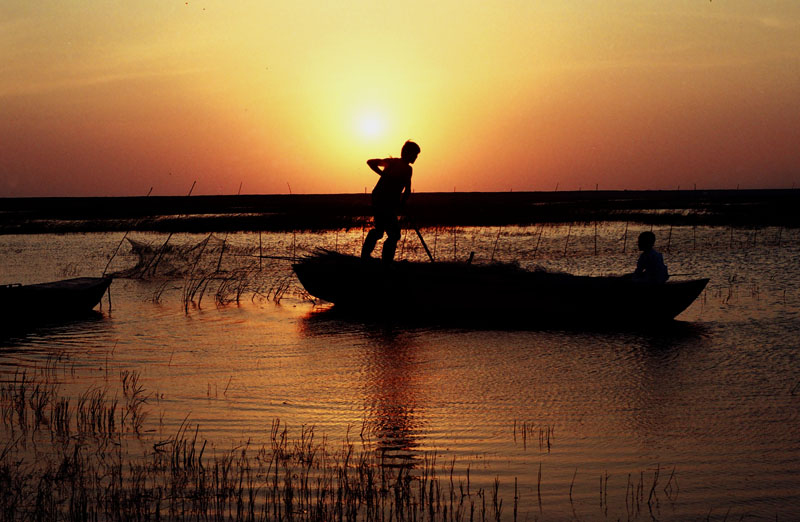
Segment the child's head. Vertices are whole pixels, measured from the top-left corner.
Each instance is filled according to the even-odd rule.
[[[644,251],[648,250],[653,248],[656,240],[655,233],[648,231],[646,231],[641,233],[638,237],[638,246],[639,250]]]
[[[403,146],[401,152],[401,157],[410,164],[415,162],[421,150],[418,144],[408,139]]]

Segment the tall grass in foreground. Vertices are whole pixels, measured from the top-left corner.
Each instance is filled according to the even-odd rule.
[[[73,437],[54,434],[52,454],[38,454],[34,460],[28,460],[22,435],[10,440],[0,451],[0,520],[389,520],[500,520],[503,504],[496,490],[471,492],[469,483],[438,478],[435,458],[425,459],[423,466],[412,475],[410,468],[390,468],[382,465],[380,454],[348,441],[332,448],[323,440],[318,442],[312,428],[304,428],[298,438],[291,439],[285,426],[275,420],[266,443],[247,444],[211,454],[205,442],[198,441],[198,432],[184,422],[173,437],[143,446],[140,455],[130,451],[135,444],[129,441],[109,442],[106,429],[84,433],[89,437]],[[105,419],[106,407],[95,406]]]
[[[469,481],[455,483],[451,465],[449,480],[438,478],[436,456],[426,456],[418,469],[385,465],[383,453],[370,450],[363,431],[359,443],[347,440],[336,446],[316,436],[313,428],[304,427],[294,439],[281,421],[274,421],[265,442],[258,444],[249,441],[221,452],[208,447],[208,442],[198,440],[199,428],[184,421],[173,436],[160,440],[142,438],[143,406],[148,399],[136,372],[120,371],[121,399],[104,389],[91,388],[74,401],[60,395],[60,384],[52,378],[34,380],[22,372],[0,388],[0,417],[5,441],[0,447],[0,520],[427,520],[499,520],[503,505],[496,492],[471,491]]]
[[[493,521],[529,518],[529,513],[543,514],[541,460],[534,497],[523,507],[515,477],[513,500],[502,499],[500,479],[480,487],[471,481],[469,466],[464,476],[456,474],[455,459],[447,459],[437,452],[422,452],[399,466],[391,453],[377,449],[364,428],[356,439],[332,443],[307,426],[294,433],[276,419],[260,443],[252,440],[221,450],[199,437],[199,427],[184,420],[171,436],[156,435],[157,431],[144,428],[149,398],[136,371],[120,370],[117,384],[107,380],[105,388],[93,387],[71,399],[63,394],[57,371],[49,370],[32,376],[20,371],[0,388],[0,521],[43,520],[97,520],[356,521]],[[677,483],[673,473],[663,488],[656,471],[651,485],[643,472],[636,482],[628,475],[625,503],[629,520],[658,513],[659,490],[672,502]],[[540,453],[549,452],[554,429],[514,421],[514,437],[539,439]],[[608,512],[608,474],[601,478],[601,512]],[[573,503],[574,476],[569,488],[569,504]]]

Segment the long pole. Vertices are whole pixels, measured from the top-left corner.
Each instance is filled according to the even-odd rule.
[[[431,262],[434,262],[434,259],[419,229],[415,226],[414,225],[414,229],[422,244]]]
[[[423,246],[431,262],[434,262],[434,258],[420,231],[418,227],[408,215],[406,215],[406,219],[415,231]]]

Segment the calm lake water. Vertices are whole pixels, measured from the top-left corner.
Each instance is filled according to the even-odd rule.
[[[120,370],[136,371],[149,398],[142,438],[174,433],[184,421],[199,429],[199,436],[220,449],[267,438],[275,418],[298,434],[305,425],[332,442],[362,438],[394,464],[416,466],[432,455],[461,478],[469,471],[472,488],[490,488],[498,478],[506,519],[511,519],[517,479],[518,520],[627,519],[687,520],[800,519],[800,230],[657,227],[658,245],[674,278],[708,277],[712,280],[702,295],[675,323],[655,331],[527,328],[518,330],[366,322],[338,317],[328,306],[306,300],[286,259],[256,258],[257,254],[292,257],[323,247],[355,254],[363,237],[362,229],[321,233],[219,234],[194,251],[207,235],[174,234],[168,244],[183,247],[184,256],[166,256],[159,270],[177,270],[178,276],[115,280],[96,318],[20,332],[0,340],[0,381],[11,382],[18,371],[34,373],[59,361],[64,392],[76,396],[92,386],[114,388]],[[596,225],[422,230],[438,259],[465,259],[475,251],[475,262],[511,261],[581,274],[623,273],[636,265],[635,236],[651,227],[603,223]],[[29,283],[102,273],[122,234],[0,235],[0,283]],[[216,265],[231,274],[238,268],[248,282],[239,303],[215,304],[217,280],[210,281],[199,304],[183,303],[202,267]],[[398,258],[422,260],[425,255],[412,230],[398,249]],[[133,267],[139,260],[125,241],[111,264],[111,271]],[[655,480],[655,500],[633,508],[629,490],[643,487],[645,501]],[[135,233],[129,237],[159,248],[167,235]],[[0,451],[13,435],[0,427]],[[432,295],[446,308],[447,295]],[[194,275],[188,269],[200,255]]]

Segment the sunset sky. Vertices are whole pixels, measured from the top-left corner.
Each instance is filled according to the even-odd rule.
[[[0,196],[102,196],[187,193],[196,179],[198,194],[275,193],[351,193],[373,188],[377,176],[365,164],[367,158],[399,155],[401,144],[411,137],[423,148],[414,170],[414,191],[495,191],[605,189],[741,188],[790,188],[800,182],[800,7],[798,0],[640,0],[636,1],[512,0],[494,2],[466,0],[384,2],[380,0],[321,1],[219,0],[56,1],[2,0],[0,14]]]

